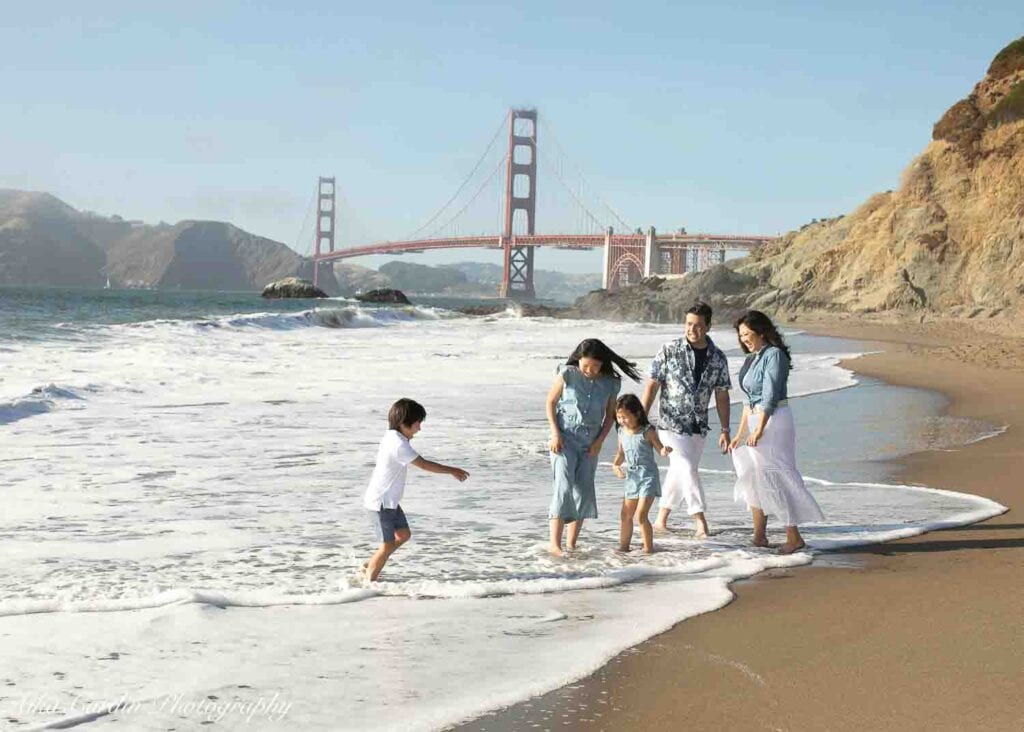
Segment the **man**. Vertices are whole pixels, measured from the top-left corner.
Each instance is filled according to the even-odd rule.
[[[648,413],[656,395],[660,392],[659,413],[655,423],[661,443],[672,448],[669,458],[670,463],[664,483],[655,530],[666,531],[669,514],[685,501],[688,513],[694,518],[696,538],[705,538],[708,534],[703,487],[698,473],[698,465],[708,430],[708,407],[713,392],[721,427],[717,445],[725,453],[730,440],[730,410],[729,391],[731,384],[726,357],[707,335],[711,324],[712,310],[706,303],[697,302],[687,312],[685,320],[685,337],[664,344],[652,362],[642,399],[643,404]]]

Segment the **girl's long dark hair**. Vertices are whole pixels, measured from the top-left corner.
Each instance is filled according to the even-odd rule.
[[[787,359],[791,360],[790,350],[783,338],[770,318],[762,312],[754,310],[750,310],[737,319],[734,325],[737,335],[742,324],[766,340],[768,344],[780,348],[786,355]],[[741,350],[745,353],[751,352],[740,339]]]
[[[617,354],[601,341],[597,339],[586,339],[581,342],[570,355],[566,362],[567,365],[578,366],[581,358],[592,358],[601,362],[600,374],[620,379],[619,373],[615,370],[614,366],[618,366],[622,373],[635,381],[640,381],[641,376],[635,368],[635,363],[629,361]]]
[[[635,394],[630,393],[619,396],[616,402],[616,412],[621,409],[626,411],[637,418],[639,427],[643,428],[650,425],[647,414],[639,398]],[[616,420],[615,426],[617,430],[621,427]]]

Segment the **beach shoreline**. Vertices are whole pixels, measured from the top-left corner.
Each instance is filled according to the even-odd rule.
[[[459,729],[629,729],[655,726],[742,730],[1022,729],[1024,706],[1017,693],[1024,673],[1020,609],[1024,599],[1018,576],[1024,549],[1024,524],[1018,521],[1024,477],[1024,451],[1015,442],[1024,424],[1020,412],[1024,391],[1024,340],[992,334],[956,321],[948,323],[865,322],[851,318],[831,318],[791,323],[813,334],[878,343],[878,351],[843,364],[858,374],[879,378],[888,384],[933,390],[949,400],[943,414],[982,420],[1007,429],[1000,435],[950,451],[924,451],[894,459],[889,479],[895,483],[930,486],[983,496],[1009,507],[1009,512],[977,524],[829,554],[810,567],[769,571],[733,585],[736,600],[722,610],[689,619],[618,656],[584,680],[466,723]]]

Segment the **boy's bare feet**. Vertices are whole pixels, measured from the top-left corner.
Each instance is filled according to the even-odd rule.
[[[752,542],[752,546],[760,548],[768,548],[770,545],[766,536],[755,536]]]
[[[631,551],[631,547],[628,545],[621,545],[620,543],[619,550],[620,552],[627,553]]]
[[[548,551],[552,556],[561,557],[565,557],[565,552],[559,546],[549,545]]]
[[[791,544],[788,542],[782,545],[779,550],[780,554],[786,555],[794,553],[806,547],[806,543],[802,541],[795,544]]]

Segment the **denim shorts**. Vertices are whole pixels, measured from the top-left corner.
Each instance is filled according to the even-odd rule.
[[[409,530],[409,525],[401,506],[392,509],[382,508],[378,511],[368,511],[368,517],[376,539],[382,543],[390,543],[395,541],[395,534],[396,530],[404,529]]]

